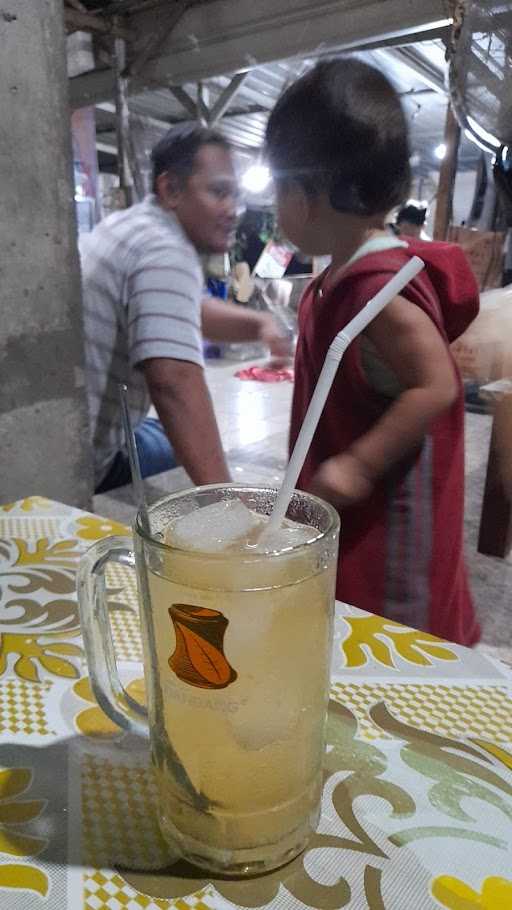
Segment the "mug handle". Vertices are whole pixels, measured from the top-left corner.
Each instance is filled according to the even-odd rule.
[[[111,537],[97,542],[89,548],[81,560],[78,572],[77,590],[82,633],[93,692],[100,707],[113,722],[132,733],[147,737],[149,733],[148,710],[131,697],[125,690],[120,680],[116,662],[106,594],[105,571],[107,564],[112,562],[135,569],[135,558],[131,539],[126,537]]]

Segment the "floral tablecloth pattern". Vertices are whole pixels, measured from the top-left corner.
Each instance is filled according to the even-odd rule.
[[[173,865],[155,818],[155,789],[146,744],[120,730],[102,713],[92,694],[83,655],[75,590],[79,558],[96,539],[128,531],[121,525],[36,496],[0,508],[0,905],[3,910],[171,910],[225,910],[230,907],[331,910],[510,910],[512,906],[512,673],[509,667],[488,657],[350,607],[337,604],[322,818],[307,852],[280,871],[246,882],[213,879],[181,863]],[[122,680],[134,698],[145,700],[136,583],[131,570],[112,565],[107,576],[114,639]]]

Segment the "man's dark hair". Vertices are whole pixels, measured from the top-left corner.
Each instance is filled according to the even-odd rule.
[[[332,207],[341,212],[362,215],[370,215],[389,211],[407,196],[410,181],[409,148],[405,116],[398,96],[393,87],[381,73],[356,58],[346,57],[321,62],[287,89],[278,101],[269,119],[266,135],[268,157],[277,180],[296,180],[309,195],[327,191]]]
[[[176,175],[181,181],[185,181],[193,172],[196,154],[202,146],[209,144],[219,145],[229,150],[230,146],[228,140],[218,131],[204,127],[197,123],[192,124],[188,123],[172,127],[166,134],[153,148],[151,154],[151,159],[153,167],[153,192],[156,192],[156,186],[157,178],[163,173],[169,171]]]
[[[417,226],[423,226],[425,222],[427,213],[427,208],[423,206],[419,206],[412,203],[408,203],[399,210],[396,219],[396,223],[398,224],[404,221],[408,222]]]

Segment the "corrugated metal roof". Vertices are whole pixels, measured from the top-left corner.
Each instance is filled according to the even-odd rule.
[[[250,71],[224,117],[218,125],[223,134],[237,147],[255,152],[262,147],[268,113],[288,83],[297,78],[315,63],[314,58],[286,60],[257,67]],[[419,155],[426,171],[434,162],[434,148],[443,141],[447,99],[445,95],[428,87],[425,82],[405,60],[399,57],[394,49],[380,49],[358,53],[357,55],[386,74],[402,97],[410,125],[412,150]],[[153,118],[169,125],[190,117],[168,89],[161,89],[130,97],[130,110],[135,114]],[[440,85],[445,76],[444,46],[441,41],[429,41],[414,46],[416,57],[431,69],[438,70]],[[230,77],[218,77],[202,84],[212,106],[229,83]],[[460,167],[473,166],[479,155],[478,149],[464,137],[461,144]],[[183,86],[193,99],[197,99],[197,84],[190,83]]]

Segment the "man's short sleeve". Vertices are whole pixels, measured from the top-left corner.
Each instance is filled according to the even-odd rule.
[[[135,367],[143,361],[152,358],[167,358],[192,362],[203,366],[201,323],[201,302],[203,286],[202,272],[195,252],[161,240],[156,242],[137,259],[129,276],[127,290],[127,313],[130,366]]]

